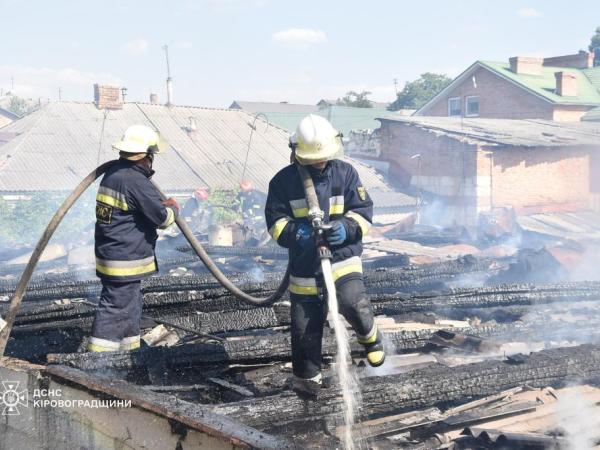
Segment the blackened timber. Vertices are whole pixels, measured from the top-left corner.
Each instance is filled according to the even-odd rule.
[[[280,361],[289,361],[291,357],[291,339],[289,333],[273,333],[262,335],[229,339],[222,343],[189,344],[167,348],[163,347],[150,347],[131,352],[58,354],[48,355],[48,362],[65,364],[85,370],[99,370],[105,368],[124,370],[134,370],[145,369],[155,361],[164,359],[168,367],[189,367],[220,363],[246,363]],[[386,336],[398,352],[414,351],[427,345],[436,329],[421,329],[419,330],[397,330],[386,332]],[[490,335],[506,331],[511,325],[495,324],[485,324],[460,331],[478,335]],[[332,356],[337,352],[334,337],[326,331],[323,344],[323,355]],[[356,341],[355,337],[351,334],[351,347],[353,355],[362,356],[364,350]]]
[[[489,361],[452,367],[434,365],[407,373],[376,377],[362,378],[360,385],[362,397],[361,421],[385,415],[398,414],[411,409],[422,409],[490,395],[499,391],[523,385],[540,388],[548,386],[561,387],[570,382],[587,383],[596,383],[600,381],[600,346],[584,345],[579,347],[560,348],[533,353],[520,364],[515,364],[505,361]],[[250,426],[265,430],[274,423],[292,422],[309,418],[317,419],[339,414],[344,409],[340,390],[324,389],[314,401],[302,399],[290,391],[277,395],[215,406],[212,411],[237,419]]]
[[[366,286],[371,292],[386,291],[392,291],[411,292],[417,290],[430,289],[434,286],[443,287],[440,280],[450,280],[461,274],[488,270],[492,260],[481,260],[471,257],[464,257],[454,261],[418,266],[381,268],[366,273],[365,280]],[[50,281],[46,283],[42,281],[32,283],[25,296],[24,300],[37,300],[71,298],[94,298],[98,296],[101,288],[98,280],[75,281],[67,279],[63,282]],[[224,292],[211,275],[204,275],[174,276],[161,276],[148,278],[142,282],[143,293],[213,289],[217,292]],[[244,285],[245,289],[253,289],[267,292],[274,291],[279,283],[280,273],[266,273],[264,281],[258,282],[246,273],[234,273],[229,276],[237,284]],[[16,284],[0,284],[0,294],[10,294],[14,291]]]

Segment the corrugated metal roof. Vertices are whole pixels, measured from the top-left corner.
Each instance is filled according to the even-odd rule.
[[[16,133],[15,137],[0,148],[0,191],[10,192],[23,191],[70,190],[100,163],[118,157],[110,144],[119,139],[126,128],[134,124],[145,124],[159,130],[173,147],[155,159],[156,180],[166,191],[191,191],[200,186],[212,188],[235,189],[242,176],[243,167],[255,118],[241,110],[225,110],[191,107],[128,103],[120,110],[102,111],[92,103],[59,102],[50,104],[2,129],[4,134]],[[288,133],[257,118],[252,138],[246,174],[259,190],[266,191],[270,180],[274,174],[289,163]],[[366,188],[383,192],[392,192],[391,188],[373,168],[352,160]],[[196,129],[190,132],[191,117]]]
[[[524,216],[519,216],[517,220],[519,224],[524,230],[563,239],[585,240],[588,239],[600,240],[600,214],[590,211],[573,213],[543,213]]]
[[[583,121],[600,121],[600,107],[598,107],[592,109],[585,114],[581,119]]]
[[[522,120],[474,118],[435,117],[431,116],[412,116],[408,117],[382,118],[382,121],[396,122],[408,126],[413,126],[459,140],[466,140],[483,143],[489,146],[500,148],[507,146],[534,147],[558,147],[587,145],[596,147],[600,146],[600,124],[591,122],[558,122],[528,119]]]

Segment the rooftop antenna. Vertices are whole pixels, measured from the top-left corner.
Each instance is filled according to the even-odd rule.
[[[170,73],[170,66],[168,50],[168,45],[164,44],[162,48],[165,52],[166,61],[167,67],[167,78],[166,82],[167,86],[167,101],[166,105],[171,107],[172,103],[172,79]]]

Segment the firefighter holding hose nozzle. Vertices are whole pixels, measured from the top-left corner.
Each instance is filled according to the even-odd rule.
[[[157,132],[143,125],[133,125],[126,130],[122,139],[114,144],[113,148],[119,152],[120,158],[105,174],[100,184],[96,199],[95,254],[97,276],[101,279],[102,289],[92,328],[88,349],[93,352],[131,350],[140,347],[140,325],[142,306],[141,280],[157,272],[158,268],[154,251],[157,238],[157,229],[164,229],[173,224],[179,214],[179,204],[172,198],[162,201],[159,193],[150,180],[153,174],[152,165],[155,155],[167,149],[168,145]]]
[[[362,240],[371,225],[373,204],[356,171],[350,164],[337,158],[342,152],[341,134],[324,118],[310,114],[300,122],[295,133],[290,138],[293,163],[280,171],[270,182],[265,214],[271,237],[280,245],[289,249],[290,268],[291,326],[293,372],[293,387],[297,391],[314,395],[322,385],[321,365],[323,329],[327,313],[323,279],[316,239],[318,233],[313,229],[309,216],[309,207],[301,177],[296,164],[306,167],[312,179],[320,208],[324,214],[322,221],[328,226],[325,235],[331,254],[332,269],[340,311],[353,328],[360,344],[364,346],[369,364],[376,367],[384,363],[385,357],[381,334],[375,323],[371,303],[366,294],[362,272]]]

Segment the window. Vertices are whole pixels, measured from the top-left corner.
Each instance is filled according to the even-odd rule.
[[[462,113],[461,108],[461,100],[458,96],[454,98],[449,98],[448,101],[448,116],[461,116]]]
[[[477,96],[467,96],[466,99],[466,111],[465,116],[470,117],[474,117],[479,116],[479,97]]]

